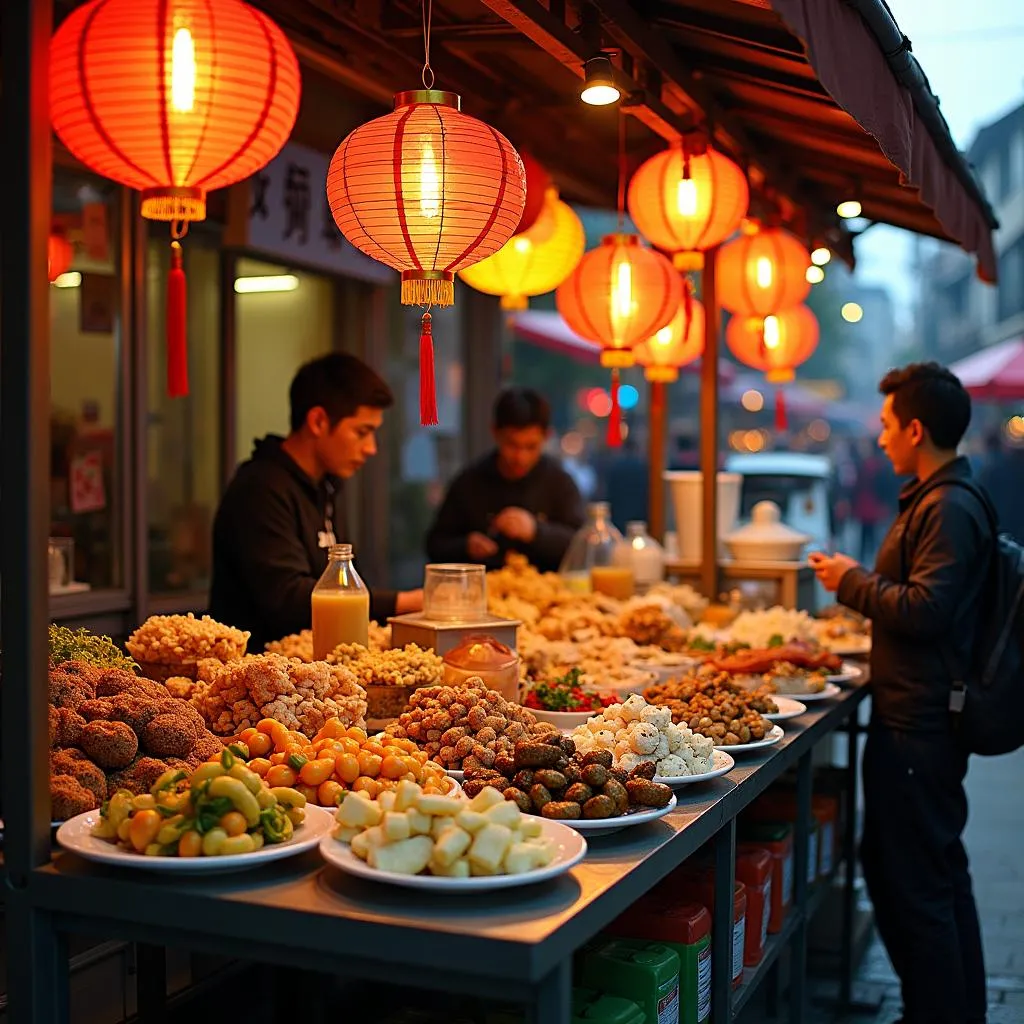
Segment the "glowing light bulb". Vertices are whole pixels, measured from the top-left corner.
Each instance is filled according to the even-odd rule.
[[[614,269],[613,276],[614,283],[611,294],[611,320],[617,329],[624,327],[634,314],[634,303],[632,289],[632,266],[629,260],[622,259]]]
[[[175,33],[172,46],[171,85],[171,105],[173,110],[180,113],[188,113],[194,111],[195,101],[195,90],[197,74],[194,40],[190,31],[186,28],[179,28]]]
[[[860,217],[862,213],[862,204],[857,200],[846,200],[837,205],[836,211],[839,216],[845,219],[851,219]]]
[[[864,313],[863,309],[857,302],[847,302],[841,308],[841,314],[844,320],[850,323],[858,323],[863,319]]]
[[[831,259],[831,251],[826,247],[818,247],[813,250],[811,254],[811,260],[813,264],[820,267],[829,263]]]
[[[525,254],[529,253],[532,248],[532,243],[529,238],[522,236],[517,236],[513,241],[514,250],[518,253]]]
[[[805,273],[806,280],[812,285],[820,283],[824,280],[825,274],[823,270],[820,266],[813,265],[808,267]]]
[[[756,259],[755,268],[755,278],[757,286],[762,289],[767,289],[771,287],[773,282],[773,262],[769,257],[761,256]]]
[[[683,178],[678,182],[677,191],[677,211],[682,216],[695,216],[697,212],[698,198],[696,183],[692,178]]]
[[[763,340],[765,348],[772,350],[776,349],[780,345],[781,339],[779,322],[777,317],[772,315],[765,318],[763,328]]]
[[[656,344],[662,347],[666,347],[670,345],[672,341],[672,326],[669,325],[659,330],[655,335],[654,340]]]
[[[441,206],[440,183],[437,166],[432,147],[429,143],[424,143],[420,167],[420,211],[425,218],[430,219],[437,217],[440,212]]]

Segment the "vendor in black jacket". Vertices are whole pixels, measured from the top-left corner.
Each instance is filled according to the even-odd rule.
[[[951,372],[931,362],[891,372],[880,384],[884,398],[879,443],[898,474],[913,477],[900,495],[900,514],[884,540],[873,573],[846,556],[811,556],[819,579],[843,604],[872,619],[872,718],[863,760],[865,814],[861,858],[881,937],[901,982],[905,1024],[982,1024],[986,1018],[986,982],[979,925],[962,833],[968,816],[964,782],[968,757],[958,741],[951,699],[954,680],[969,668],[994,540],[981,499],[953,481],[970,479],[970,464],[956,452],[972,415],[969,395]]]
[[[311,627],[311,592],[327,565],[330,545],[351,541],[344,522],[342,481],[354,475],[376,451],[376,434],[394,397],[386,384],[372,369],[353,356],[333,352],[301,367],[290,386],[291,433],[285,438],[272,435],[256,441],[252,458],[238,468],[221,501],[213,526],[213,565],[210,614],[219,621],[251,632],[248,651],[259,654],[267,643]],[[389,616],[422,609],[421,591],[396,594],[371,588],[371,617],[382,622]]]
[[[583,499],[571,476],[552,458],[542,453],[550,432],[550,411],[547,401],[534,390],[515,388],[502,392],[495,405],[493,423],[496,450],[462,471],[451,485],[427,538],[427,553],[434,562],[475,562],[495,569],[503,564],[508,551],[520,552],[542,571],[556,571],[574,534],[586,519]]]

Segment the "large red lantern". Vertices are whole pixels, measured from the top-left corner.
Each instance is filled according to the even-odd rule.
[[[703,252],[726,241],[739,227],[749,207],[749,188],[745,174],[737,164],[709,146],[703,153],[692,153],[686,140],[659,153],[645,162],[634,174],[628,189],[628,209],[638,229],[651,244],[675,255],[675,265],[684,270],[697,270],[703,267]]]
[[[53,283],[70,268],[74,254],[73,246],[62,229],[52,228],[48,241],[48,280]]]
[[[460,111],[460,99],[455,93],[426,89],[396,94],[394,111],[358,127],[340,145],[330,164],[326,190],[333,217],[346,238],[364,253],[402,273],[402,303],[427,307],[453,305],[455,273],[497,252],[514,233],[523,214],[527,185],[522,161],[509,141],[494,128]],[[421,340],[421,422],[437,423],[429,311],[424,313]]]
[[[820,331],[818,322],[812,311],[804,305],[799,305],[762,318],[735,315],[730,319],[726,332],[726,342],[731,352],[741,363],[765,373],[768,382],[780,384],[792,381],[795,377],[795,369],[812,356],[818,344]],[[781,430],[786,429],[786,416],[783,392],[779,389],[776,398],[776,427]]]
[[[612,369],[613,410],[609,420],[609,445],[621,444],[621,424],[618,397],[619,369],[635,365],[633,347],[656,333],[672,321],[682,299],[682,281],[669,260],[659,253],[642,245],[640,237],[634,234],[613,234],[605,237],[599,247],[585,254],[576,268],[556,291],[556,303],[559,311],[572,330],[582,337],[601,345],[601,364]]]
[[[291,133],[299,105],[300,77],[296,57],[284,34],[269,17],[239,0],[93,0],[73,10],[51,41],[51,118],[58,136],[77,158],[96,172],[142,193],[141,214],[147,218],[172,224],[172,267],[168,293],[168,390],[173,395],[187,394],[186,311],[180,240],[190,222],[205,219],[207,193],[251,176],[277,154]]]
[[[803,302],[811,289],[805,274],[811,263],[809,251],[796,237],[783,229],[765,228],[750,234],[745,234],[722,248],[717,257],[718,295],[723,307],[731,313],[749,317],[765,317]]]
[[[705,342],[705,310],[701,303],[687,294],[672,321],[635,348],[636,363],[644,368],[646,380],[653,383],[671,383],[678,379],[679,369],[694,362],[703,354]]]

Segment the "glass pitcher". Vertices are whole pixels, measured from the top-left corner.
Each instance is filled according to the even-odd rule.
[[[570,588],[577,593],[598,592],[621,599],[627,599],[634,594],[634,579],[632,566],[623,564],[618,550],[624,543],[622,536],[611,521],[609,505],[603,501],[588,506],[588,520],[573,538],[560,567],[560,573]]]
[[[348,544],[337,544],[330,547],[328,565],[314,589],[311,597],[313,648],[314,659],[321,662],[340,644],[358,644],[368,648],[369,591],[356,570],[353,558],[353,547]]]
[[[649,534],[646,521],[632,521],[627,523],[627,534],[619,553],[618,558],[621,564],[631,566],[637,591],[642,593],[652,586],[664,580],[665,564],[665,552],[661,545]]]

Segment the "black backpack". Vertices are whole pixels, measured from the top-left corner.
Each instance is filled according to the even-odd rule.
[[[959,486],[975,496],[984,509],[994,540],[994,547],[983,594],[971,665],[952,666],[946,652],[942,652],[954,680],[949,707],[955,716],[962,742],[969,752],[984,755],[1005,754],[1024,746],[1024,716],[1021,711],[1024,694],[1024,548],[1009,536],[999,532],[996,511],[984,490],[971,480],[943,480],[925,488],[915,501],[907,520],[909,526],[915,509],[927,493],[945,486]]]

